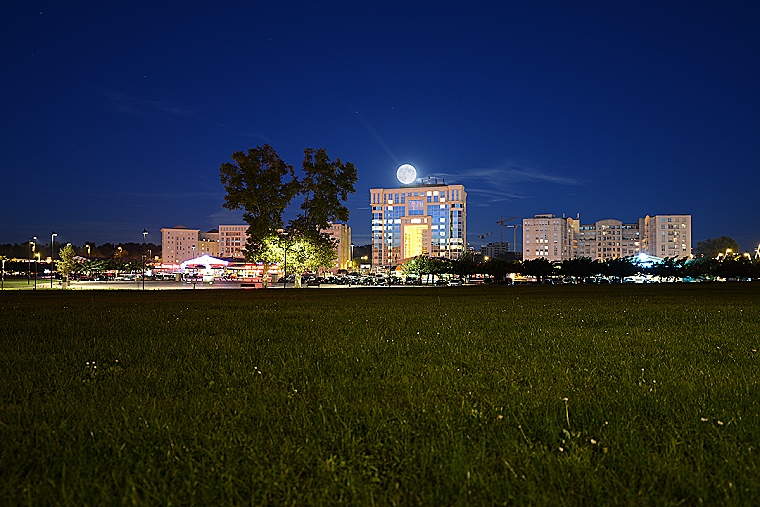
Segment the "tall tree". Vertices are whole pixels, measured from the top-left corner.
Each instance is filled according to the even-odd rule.
[[[301,275],[306,272],[317,272],[322,268],[333,265],[337,257],[332,241],[305,237],[301,237],[293,241],[291,248],[288,254],[288,263],[289,269],[294,275],[294,287],[301,287]]]
[[[220,166],[220,179],[227,192],[223,208],[244,210],[243,218],[248,225],[245,257],[249,261],[263,261],[267,272],[269,261],[282,258],[283,262],[287,250],[289,271],[299,280],[301,274],[307,270],[329,265],[334,259],[326,253],[335,247],[328,235],[321,233],[332,222],[348,220],[349,210],[344,204],[349,194],[355,191],[354,185],[357,180],[357,171],[352,163],[343,163],[339,158],[332,162],[324,149],[317,150],[310,148],[304,149],[303,176],[299,181],[291,165],[285,163],[269,144],[243,152],[237,152],[232,155],[233,163],[227,162]],[[300,214],[284,228],[283,213],[296,195],[303,195]]]
[[[559,266],[559,272],[564,276],[570,276],[579,279],[593,276],[602,272],[602,267],[599,262],[588,257],[579,257],[575,258],[562,260]]]
[[[601,266],[601,273],[607,276],[616,277],[620,282],[626,277],[632,276],[638,273],[639,267],[635,265],[631,258],[625,257],[627,258],[615,258],[606,260]]]
[[[302,164],[304,174],[298,185],[298,191],[303,197],[303,201],[300,207],[301,211],[295,220],[291,221],[291,228],[301,235],[312,237],[318,237],[321,230],[326,229],[331,222],[346,222],[349,217],[349,211],[344,203],[355,190],[354,186],[357,180],[357,171],[353,164],[349,162],[343,163],[339,158],[331,161],[325,149],[321,148],[317,150],[308,147],[304,152],[304,158]]]
[[[69,275],[77,269],[77,263],[74,258],[76,254],[74,249],[70,243],[59,250],[59,256],[60,260],[56,260],[56,269],[63,275],[64,287],[69,283]]]
[[[719,254],[725,254],[727,250],[731,250],[734,253],[738,253],[740,249],[739,244],[733,238],[726,236],[722,236],[717,238],[712,238],[697,242],[694,251],[695,256],[715,257]]]
[[[220,178],[226,192],[223,207],[232,210],[243,209],[243,220],[248,224],[245,254],[246,260],[250,262],[260,260],[266,244],[265,239],[277,230],[283,228],[283,212],[298,192],[299,186],[292,167],[284,162],[269,144],[258,147],[249,149],[247,153],[242,151],[235,152],[232,156],[233,162],[224,162],[220,168]],[[282,180],[289,176],[288,182]]]
[[[450,264],[452,273],[463,279],[477,272],[477,264],[475,261],[474,255],[470,252],[466,251]]]
[[[548,260],[544,258],[537,258],[523,261],[521,271],[523,275],[537,277],[540,283],[543,283],[545,278],[552,275],[554,270],[553,264]]]

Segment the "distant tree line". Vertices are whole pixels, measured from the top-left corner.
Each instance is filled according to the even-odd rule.
[[[590,282],[599,277],[620,281],[636,275],[652,275],[667,279],[679,279],[690,278],[698,280],[708,280],[717,278],[732,279],[760,279],[760,259],[754,259],[748,254],[728,254],[717,258],[703,257],[690,259],[666,258],[659,263],[646,267],[639,264],[636,258],[624,258],[602,261],[581,257],[558,262],[551,262],[543,258],[523,261],[511,261],[498,259],[476,262],[472,253],[466,253],[454,260],[424,256],[416,257],[407,261],[402,268],[405,274],[423,277],[430,275],[442,275],[446,274],[464,277],[477,274],[487,275],[497,282],[505,280],[510,273],[534,277],[542,282],[554,278],[570,278],[581,283]]]
[[[144,248],[142,243],[132,242],[114,244],[110,243],[97,244],[93,242],[86,242],[82,245],[71,244],[76,256],[93,259],[109,259],[117,257],[127,260],[140,260],[144,249],[144,254],[150,257],[161,255],[161,246],[153,243],[146,243]],[[5,244],[0,244],[0,254],[8,259],[28,259],[33,256],[32,249],[40,254],[40,258],[44,259],[51,256],[51,243],[36,242],[32,248],[31,240],[23,243]],[[58,249],[62,248],[66,243],[55,242],[57,259],[59,253]]]
[[[97,245],[93,242],[87,242],[82,245],[64,244],[55,243],[56,251],[55,259],[59,268],[62,260],[67,273],[95,274],[107,271],[133,272],[141,270],[143,265],[143,254],[147,266],[151,265],[157,256],[161,256],[161,246],[153,243],[145,243],[130,242],[117,244],[107,243]],[[34,273],[33,265],[29,260],[35,258],[35,254],[39,254],[39,258],[43,261],[51,256],[50,244],[24,242],[13,244],[0,244],[0,257],[6,258],[5,271],[10,272],[29,272]]]

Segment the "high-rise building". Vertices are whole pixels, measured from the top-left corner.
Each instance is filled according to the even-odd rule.
[[[579,228],[579,219],[567,218],[559,218],[552,214],[538,214],[533,218],[523,218],[523,260],[529,260],[539,258],[543,258],[553,261],[559,261],[573,257],[577,247],[577,240]]]
[[[645,216],[634,223],[625,223],[616,219],[603,219],[590,224],[581,224],[578,218],[558,218],[553,215],[542,214],[523,220],[523,258],[527,260],[539,258],[545,258],[551,261],[560,261],[577,257],[587,257],[601,261],[632,256],[643,253],[656,257],[689,257],[691,253],[691,214]]]
[[[463,185],[429,184],[413,185],[397,188],[378,188],[370,189],[370,204],[372,212],[372,246],[373,266],[384,268],[394,267],[411,258],[421,255],[457,259],[466,250],[466,193]]]
[[[602,261],[611,259],[627,257],[641,252],[640,241],[640,234],[638,223],[627,224],[615,219],[604,219],[591,224],[581,224],[579,228],[576,257],[586,257]]]
[[[162,262],[165,264],[178,264],[196,257],[199,237],[199,229],[190,229],[180,224],[172,228],[161,228],[162,240]]]
[[[691,253],[691,215],[648,215],[638,220],[638,227],[641,232],[642,242],[642,251],[650,255],[658,257],[689,257]]]

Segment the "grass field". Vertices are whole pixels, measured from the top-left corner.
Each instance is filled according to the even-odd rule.
[[[760,285],[747,283],[639,286],[482,287],[343,290],[107,292],[13,291],[0,293],[0,505],[292,505],[607,505],[760,505]]]

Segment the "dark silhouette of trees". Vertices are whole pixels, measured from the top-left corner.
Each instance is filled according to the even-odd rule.
[[[602,272],[602,267],[597,261],[587,257],[580,257],[576,258],[564,260],[558,265],[558,273],[563,276],[569,276],[579,280],[597,275]]]
[[[527,260],[522,262],[521,273],[527,276],[533,276],[537,278],[540,283],[543,283],[545,279],[554,273],[554,266],[549,260],[542,258]]]
[[[708,239],[697,242],[693,252],[694,256],[715,257],[719,254],[725,254],[729,250],[734,253],[738,253],[740,249],[739,245],[733,238],[726,236],[720,236],[722,237]]]
[[[325,149],[305,149],[302,165],[303,175],[298,179],[292,166],[285,163],[269,144],[242,152],[236,152],[232,154],[233,163],[223,163],[220,168],[220,179],[226,191],[223,207],[233,210],[242,208],[244,221],[248,224],[245,256],[247,261],[271,260],[274,252],[265,252],[267,248],[277,245],[284,265],[286,255],[309,250],[323,252],[334,246],[331,238],[321,232],[332,222],[344,222],[348,220],[350,210],[344,204],[349,194],[354,192],[358,173],[352,163],[330,159]],[[283,215],[289,204],[298,195],[302,195],[301,212],[285,228]],[[310,262],[293,262],[296,286],[300,286],[301,274]],[[310,248],[297,249],[296,245],[306,246]]]

